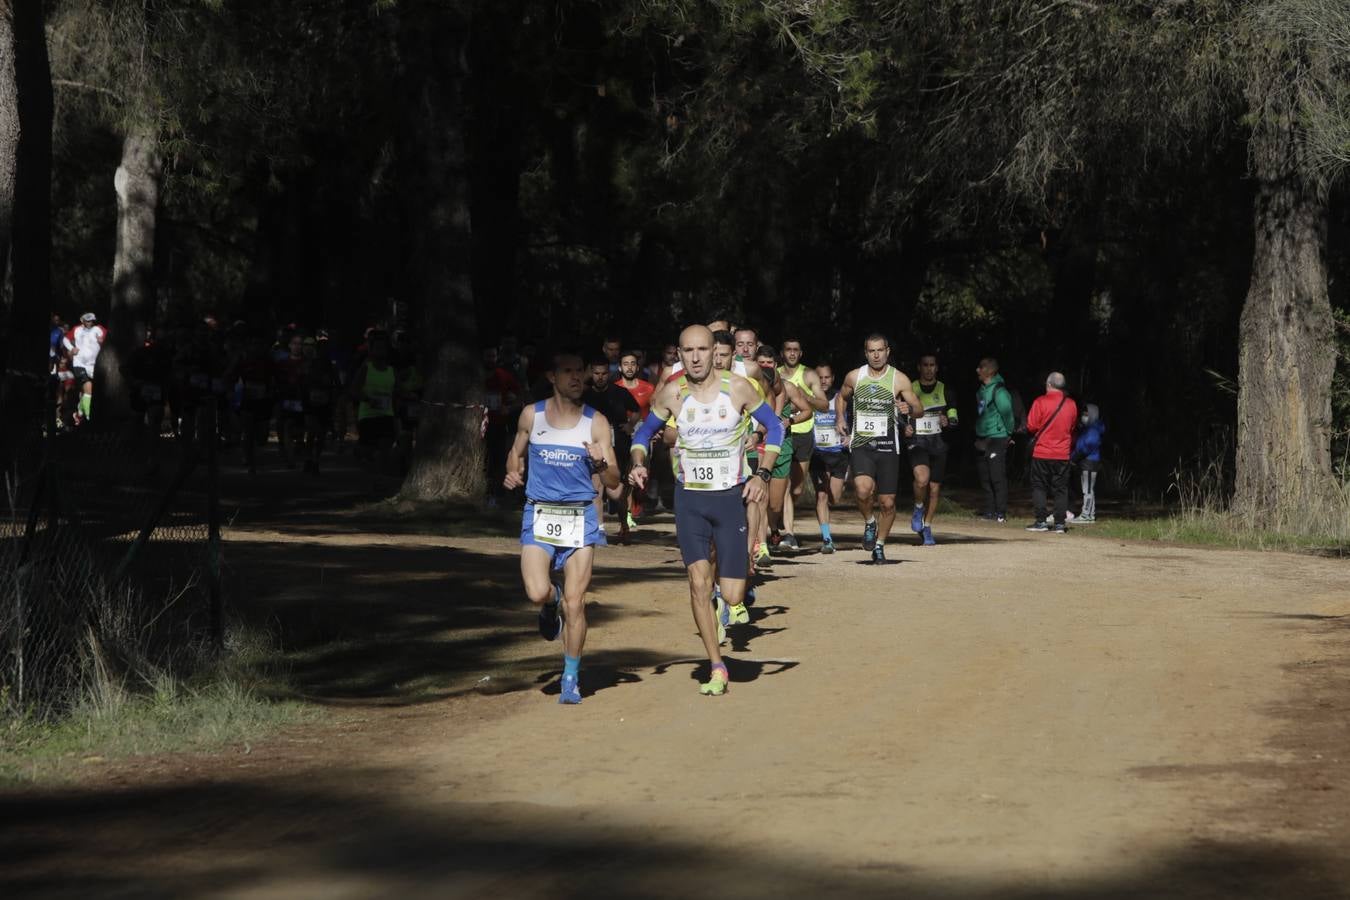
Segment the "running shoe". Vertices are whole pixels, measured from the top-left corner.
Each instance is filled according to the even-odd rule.
[[[729,624],[741,625],[744,624],[749,624],[750,620],[749,612],[744,603],[729,607]]]
[[[922,533],[924,526],[924,507],[916,507],[913,511],[911,519],[911,530],[917,534]]]
[[[771,566],[772,562],[771,556],[767,548],[764,544],[755,544],[754,561],[757,566],[766,567]]]
[[[875,518],[870,522],[865,524],[863,536],[862,546],[865,551],[872,551],[876,546],[876,542],[878,534],[878,524]]]
[[[1002,514],[995,516],[995,522],[998,524],[1004,524],[1006,521],[1006,516]]]
[[[821,546],[820,553],[825,554],[833,554],[835,551],[834,543],[830,540],[825,540]]]
[[[554,598],[551,602],[547,601],[541,604],[538,616],[539,630],[542,637],[548,641],[556,640],[561,633],[563,627],[561,610],[562,588],[554,584]]]
[[[1090,514],[1088,515],[1081,515],[1075,520],[1081,524],[1091,524],[1095,523],[1095,515]]]
[[[788,549],[794,551],[800,551],[800,546],[793,533],[784,533],[782,536],[780,546],[783,549]]]
[[[1067,533],[1068,528],[1065,523],[1056,523],[1051,530],[1056,534],[1063,534]]]
[[[922,542],[923,546],[933,546],[937,544],[933,536],[931,526],[925,525],[922,530]]]
[[[627,513],[626,522],[628,529],[635,529],[639,526],[636,521],[632,512]]]
[[[559,703],[565,705],[576,705],[581,703],[582,699],[579,689],[578,676],[573,676],[563,675],[561,682],[561,690],[559,698]]]
[[[1025,530],[1029,532],[1043,533],[1047,532],[1051,529],[1044,520],[1039,520],[1026,526]]]
[[[886,561],[883,545],[878,544],[873,547],[872,552],[872,560],[873,564],[884,564]]]
[[[724,667],[713,667],[709,682],[700,684],[700,694],[711,696],[720,696],[726,693],[728,685],[728,676]]]
[[[730,623],[730,607],[725,601],[719,589],[715,589],[714,598],[714,606],[717,614],[719,625],[724,628]]]
[[[754,604],[756,600],[756,593],[754,588],[750,586],[747,586],[744,605],[748,606]]]

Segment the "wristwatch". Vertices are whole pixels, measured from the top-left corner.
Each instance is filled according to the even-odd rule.
[[[771,470],[765,467],[759,467],[755,473],[755,475],[759,477],[767,484],[771,481],[771,477],[772,475]]]

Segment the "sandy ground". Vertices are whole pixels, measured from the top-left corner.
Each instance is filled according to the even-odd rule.
[[[96,768],[75,784],[0,795],[0,896],[277,897],[915,896],[919,897],[1350,896],[1349,724],[1350,566],[1341,560],[1112,542],[960,520],[940,523],[938,548],[915,548],[907,531],[892,538],[889,566],[865,564],[856,514],[837,513],[840,554],[805,553],[775,565],[746,626],[732,629],[730,694],[701,698],[695,680],[706,677],[668,524],[643,528],[636,545],[599,552],[580,708],[556,705],[561,649],[538,639],[531,610],[520,600],[514,539],[365,531],[334,494],[324,515],[274,507],[243,511],[230,535],[229,558],[241,581],[244,609],[282,635],[298,685],[336,712],[331,721],[221,753],[142,758]]]

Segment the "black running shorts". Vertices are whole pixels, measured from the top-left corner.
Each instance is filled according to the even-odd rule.
[[[810,430],[802,432],[795,432],[791,434],[792,442],[792,457],[795,462],[807,463],[811,460],[814,449],[814,432]]]
[[[874,480],[877,494],[892,495],[897,493],[899,480],[900,458],[893,447],[880,448],[874,442],[851,448],[850,463],[854,477],[864,476]]]
[[[943,484],[947,462],[948,452],[947,446],[940,437],[935,439],[917,439],[908,446],[909,463],[911,467],[926,466],[930,469],[930,483]]]
[[[824,490],[827,480],[833,478],[843,480],[847,478],[849,467],[849,453],[844,451],[826,453],[818,452],[813,455],[810,466],[810,472],[818,490]]]
[[[688,490],[677,484],[675,494],[675,519],[676,533],[684,564],[688,566],[696,562],[710,560],[710,547],[716,546],[719,578],[746,579],[748,571],[747,520],[741,485],[719,491]]]

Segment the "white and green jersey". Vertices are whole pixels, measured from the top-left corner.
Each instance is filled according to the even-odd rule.
[[[896,413],[895,369],[888,365],[880,375],[874,376],[868,366],[864,365],[858,371],[852,399],[853,412],[850,448],[857,448],[869,444],[878,449],[894,449],[897,430]]]
[[[752,421],[737,409],[731,397],[732,373],[720,371],[720,391],[709,403],[694,397],[685,377],[681,376],[679,382],[680,405],[674,418],[677,431],[676,454],[679,460],[677,478],[686,490],[713,491],[728,489],[742,483],[749,475],[742,446]]]

